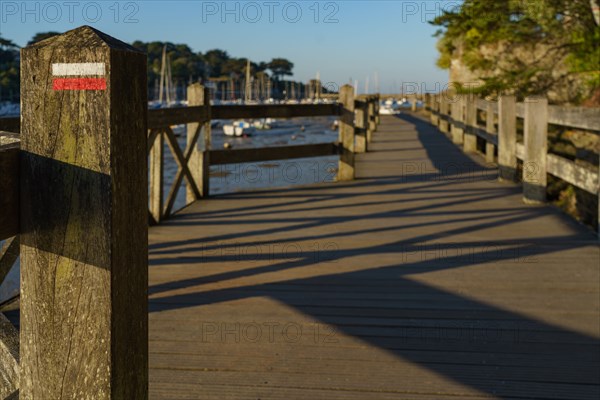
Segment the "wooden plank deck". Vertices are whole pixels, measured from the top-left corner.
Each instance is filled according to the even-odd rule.
[[[407,114],[400,118],[384,116],[369,153],[357,155],[358,180],[352,182],[234,194],[212,198],[189,207],[172,220],[150,230],[150,392],[153,399],[471,399],[488,398],[543,399],[598,399],[600,395],[600,256],[595,234],[549,206],[524,206],[520,189],[517,185],[496,183],[494,170],[484,168],[480,158],[466,156],[433,127]]]

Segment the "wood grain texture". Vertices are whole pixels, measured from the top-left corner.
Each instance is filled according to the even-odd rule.
[[[154,221],[159,224],[162,221],[164,213],[164,158],[165,134],[160,128],[151,130],[149,138],[148,145],[150,147],[149,156],[149,211]]]
[[[341,111],[339,127],[340,159],[338,166],[337,180],[342,181],[353,180],[355,175],[354,168],[355,134],[354,120],[355,116],[355,109],[354,88],[349,85],[345,85],[340,88],[340,101]]]
[[[211,165],[218,165],[242,163],[259,162],[277,160],[326,156],[338,154],[338,150],[336,145],[332,143],[320,143],[313,144],[282,146],[259,148],[220,150],[210,150]]]
[[[19,333],[8,319],[0,312],[0,398],[7,399],[15,395],[19,388]]]
[[[463,101],[465,112],[464,116],[465,120],[465,124],[466,128],[464,132],[463,151],[468,153],[472,153],[477,152],[477,137],[475,133],[475,129],[477,128],[477,109],[476,105],[475,98],[472,94],[468,94],[463,96]]]
[[[494,105],[497,103],[490,101],[486,101],[486,130],[487,134],[492,136],[496,139],[495,143],[489,140],[486,140],[486,146],[485,150],[486,158],[486,162],[491,163],[495,162],[495,151],[497,143],[496,120],[496,113],[494,110]]]
[[[239,105],[211,106],[212,119],[234,119],[257,118],[289,118],[311,116],[320,116],[339,115],[339,104],[317,104],[279,105]]]
[[[17,236],[8,239],[4,243],[0,249],[0,286],[12,268],[14,264],[19,256],[20,240],[18,234]]]
[[[212,107],[210,103],[210,89],[205,87],[203,98],[204,98],[203,105],[205,107],[207,115],[207,119],[202,128],[202,136],[203,146],[201,154],[200,164],[201,171],[200,176],[201,181],[199,186],[200,192],[202,197],[208,197],[210,194],[210,150],[212,147],[212,130],[211,126],[212,114]]]
[[[206,120],[207,116],[206,111],[203,107],[197,106],[190,106],[188,107],[176,107],[160,109],[152,109],[148,110],[148,127],[151,129],[163,128],[175,125],[191,123]]]
[[[448,94],[446,93],[441,93],[439,96],[439,107],[440,117],[438,121],[440,131],[445,134],[449,133],[448,119],[445,117],[448,116],[449,111]]]
[[[21,49],[22,77],[21,84],[22,116],[21,197],[29,199],[21,207],[21,399],[53,398],[110,399],[147,397],[147,135],[146,56],[130,46],[89,27],[83,27]],[[100,62],[106,65],[107,90],[52,91],[51,64],[57,62]]]
[[[377,130],[376,118],[375,107],[375,100],[374,98],[370,98],[368,102],[368,114],[367,118],[368,126],[367,137],[367,141],[369,144],[372,140],[373,133]]]
[[[584,107],[571,107],[551,105],[548,108],[548,122],[552,124],[600,132],[600,110],[596,107],[592,108]]]
[[[169,126],[165,130],[167,140],[167,144],[178,166],[178,169],[168,194],[164,213],[164,217],[168,217],[172,214],[175,201],[178,191],[185,177],[188,186],[194,193],[196,198],[200,198],[201,196],[198,184],[195,180],[189,168],[189,161],[192,154],[193,148],[189,147],[183,151],[181,149],[174,133]],[[200,129],[198,127],[192,140],[195,143],[200,135]]]
[[[198,141],[197,135],[200,129],[202,129],[200,121],[188,123],[186,127],[186,139],[188,150],[190,153],[190,157],[188,163],[192,177],[195,181],[197,186],[201,188],[203,183],[202,178],[203,173],[202,164],[202,156]],[[187,96],[188,106],[203,106],[205,101],[204,96],[204,87],[198,83],[195,83],[187,87]],[[188,184],[186,187],[186,203],[189,204],[197,200],[196,193]]]
[[[355,119],[356,123],[355,152],[358,153],[363,153],[367,151],[368,143],[367,145],[368,117],[368,102],[357,101],[355,104]]]
[[[592,231],[566,218],[557,208],[524,206],[519,185],[497,183],[495,168],[488,168],[479,155],[466,155],[434,127],[417,117],[404,113],[398,116],[384,116],[368,153],[356,154],[356,177],[354,181],[218,195],[188,207],[166,223],[150,230],[150,397],[157,399],[362,399],[479,399],[486,398],[596,400],[600,389],[599,315],[600,297],[597,238]],[[417,165],[421,168],[410,173],[406,165]],[[466,166],[463,171],[443,166]]]
[[[516,180],[517,166],[517,151],[516,147],[517,135],[516,121],[517,123],[516,108],[516,98],[512,95],[503,95],[499,97],[498,108],[498,117],[499,121],[498,128],[498,152],[499,176],[501,180],[512,181]]]
[[[546,161],[547,173],[555,176],[569,183],[594,195],[598,194],[599,186],[599,180],[598,171],[594,171],[565,158],[552,154],[547,154]]]
[[[547,136],[548,138],[548,104],[546,98],[538,97],[525,98],[524,145],[523,176],[523,191],[524,201],[528,203],[540,203],[546,201],[547,172],[546,161],[548,149]]]
[[[19,158],[19,149],[20,145],[18,135],[5,132],[0,132],[0,192],[2,195],[0,197],[0,240],[15,236],[19,230],[19,179],[20,175]]]
[[[464,133],[464,95],[455,94],[453,99],[449,101],[451,101],[450,108],[451,106],[451,116],[452,122],[450,130],[451,135],[453,143],[459,145],[463,145]]]

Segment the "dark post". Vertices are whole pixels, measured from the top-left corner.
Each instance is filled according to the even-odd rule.
[[[24,399],[144,399],[148,397],[148,317],[147,302],[148,270],[147,225],[148,221],[147,108],[146,56],[134,48],[90,27],[85,26],[24,48],[21,54],[21,100],[22,104],[21,183],[21,203],[21,369],[20,396]]]
[[[355,108],[354,89],[351,85],[343,85],[340,90],[340,103],[341,108],[340,113],[339,136],[340,156],[337,179],[343,181],[353,180],[355,175],[354,166],[354,144],[355,138],[354,115]]]

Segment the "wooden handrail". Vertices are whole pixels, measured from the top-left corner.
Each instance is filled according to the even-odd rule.
[[[188,203],[208,194],[208,175],[209,165],[214,165],[336,155],[344,152],[346,161],[349,159],[348,151],[342,152],[338,144],[332,143],[286,146],[255,149],[216,150],[200,152],[192,149],[197,145],[199,132],[188,133],[189,149],[179,149],[171,129],[173,125],[187,124],[192,127],[199,123],[204,136],[210,131],[210,119],[279,118],[310,117],[315,116],[341,116],[343,108],[342,103],[328,104],[299,104],[253,105],[199,105],[148,110],[148,151],[150,155],[150,223],[157,223],[171,215],[178,188],[184,180],[188,182]],[[353,98],[354,109],[350,112],[356,112],[358,125],[350,128],[357,145],[351,152],[360,152],[367,151],[367,147],[378,124],[379,95],[362,95]],[[3,206],[0,215],[0,236],[5,238],[15,235],[18,230],[18,212],[10,211],[18,207],[17,188],[3,190],[8,194],[2,197]],[[179,166],[175,182],[165,199],[163,198],[164,152],[163,148],[164,142],[168,144]],[[18,149],[11,149],[4,147],[0,162],[15,164],[4,171],[17,170]],[[19,125],[19,118],[0,118],[0,126],[6,126],[17,132]],[[2,178],[0,185],[16,185],[10,178]],[[18,134],[5,133],[4,137],[18,138]],[[19,182],[16,173],[8,173],[14,181]]]
[[[578,188],[600,197],[600,165],[598,169],[580,165],[568,159],[552,153],[546,154],[547,138],[547,125],[552,124],[590,131],[594,133],[600,133],[600,113],[598,108],[572,107],[549,105],[544,97],[528,98],[522,103],[516,103],[513,96],[503,96],[498,102],[464,96],[457,96],[466,102],[462,104],[455,102],[452,114],[446,110],[450,101],[445,94],[430,95],[426,109],[430,114],[430,122],[439,127],[442,132],[455,131],[454,141],[464,145],[464,130],[484,140],[486,144],[486,160],[493,163],[496,146],[498,150],[499,175],[501,179],[515,180],[517,168],[517,159],[526,163],[527,173],[523,175],[524,187],[524,199],[529,202],[544,202],[546,197],[546,174],[550,174]],[[527,139],[524,143],[516,143],[516,118],[524,118]],[[478,126],[476,118],[468,112],[469,106],[486,112],[486,128]],[[466,121],[462,121],[461,116],[465,107],[469,116]],[[600,209],[599,207],[598,230],[600,236]],[[496,133],[495,124],[497,117],[499,129]],[[446,124],[450,125],[453,129],[448,129]],[[459,141],[456,136],[462,136]],[[473,149],[464,148],[468,151]]]
[[[301,158],[318,157],[335,155],[339,154],[338,148],[335,143],[319,143],[315,144],[311,144],[257,148],[240,149],[218,150],[210,150],[210,155],[211,165],[218,165],[268,161]]]

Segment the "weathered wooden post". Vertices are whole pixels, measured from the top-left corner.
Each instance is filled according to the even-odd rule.
[[[355,153],[362,153],[367,151],[367,128],[368,124],[367,119],[368,103],[365,101],[357,101],[355,104],[355,120],[356,124],[355,129]]]
[[[463,140],[464,132],[463,127],[464,118],[463,113],[464,95],[455,93],[451,106],[451,116],[452,120],[451,131],[452,142],[458,145],[463,145]]]
[[[163,194],[164,188],[164,156],[165,134],[161,131],[154,138],[149,155],[149,204],[150,212],[155,223],[159,223],[162,221],[164,212],[164,198]]]
[[[495,122],[494,103],[488,100],[486,103],[486,131],[489,135],[496,136]],[[485,149],[486,155],[486,163],[495,163],[495,147],[494,143],[490,141],[486,141],[486,145]]]
[[[498,153],[499,175],[500,180],[513,181],[516,179],[517,162],[516,151],[516,99],[514,95],[500,95],[498,103],[498,114],[499,118],[498,131]]]
[[[380,94],[378,93],[376,94],[375,103],[375,112],[376,126],[376,130],[379,125],[380,123],[380,113],[379,115],[380,107]]]
[[[445,92],[440,95],[439,101],[440,101],[439,105],[440,109],[439,124],[439,129],[442,133],[447,134],[449,133],[448,114],[448,92]]]
[[[340,114],[339,135],[340,157],[337,177],[338,181],[344,181],[353,180],[355,175],[354,166],[354,147],[355,138],[354,113],[355,109],[354,88],[350,85],[345,85],[340,88]]]
[[[464,118],[465,122],[465,126],[463,140],[463,151],[467,153],[473,153],[477,152],[477,137],[475,131],[477,128],[477,109],[476,98],[473,93],[462,96],[463,98],[462,102],[465,106],[465,114]]]
[[[188,86],[187,92],[188,106],[204,106],[207,112],[207,121],[191,123],[187,124],[187,143],[188,147],[192,146],[189,164],[190,169],[202,197],[207,197],[209,194],[209,168],[210,162],[209,157],[209,153],[211,138],[210,115],[210,90],[197,83]],[[186,193],[186,199],[188,204],[193,202],[198,199],[195,191],[187,184]],[[201,129],[203,147],[202,145],[202,152],[199,147],[199,141],[194,137],[198,129]]]
[[[367,122],[368,126],[367,139],[367,143],[371,143],[372,141],[372,136],[374,132],[375,132],[377,128],[376,124],[375,103],[373,97],[369,97],[368,102],[368,117]]]
[[[411,110],[412,112],[416,112],[417,110],[417,96],[415,93],[412,98],[411,105]]]
[[[21,366],[20,399],[144,399],[148,397],[148,330],[147,289],[148,285],[147,210],[148,200],[147,135],[147,88],[145,55],[128,45],[92,28],[85,26],[24,48],[21,53],[21,198],[28,201],[21,201]]]
[[[437,126],[438,126],[438,124],[439,118],[437,114],[439,110],[439,104],[438,99],[439,95],[431,95],[431,104],[430,121],[432,125]]]
[[[547,171],[546,165],[547,151],[548,117],[548,103],[546,98],[542,97],[525,97],[524,144],[523,179],[523,189],[524,201],[527,203],[538,203],[546,201]]]

